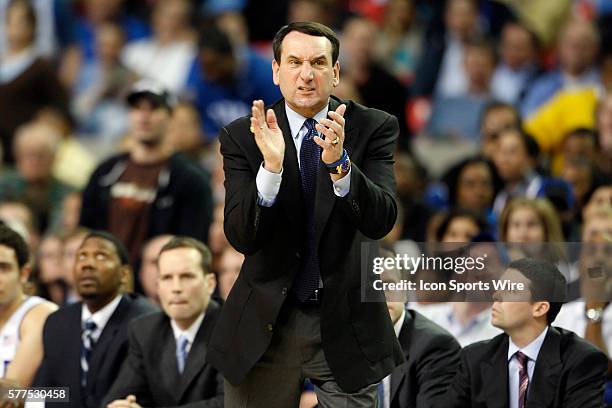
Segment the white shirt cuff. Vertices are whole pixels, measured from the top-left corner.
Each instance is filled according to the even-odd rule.
[[[338,180],[334,182],[333,183],[333,190],[336,196],[340,197],[344,197],[349,193],[350,187],[350,177],[352,169],[349,169],[349,171],[345,176]]]
[[[283,168],[280,173],[274,173],[265,169],[262,162],[256,177],[256,183],[258,195],[258,204],[265,207],[271,207],[275,201],[279,191],[282,178]]]

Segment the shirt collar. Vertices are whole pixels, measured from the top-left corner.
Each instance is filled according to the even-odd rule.
[[[537,359],[538,355],[548,331],[548,325],[538,337],[529,344],[522,349],[517,346],[513,342],[511,338],[509,338],[508,357],[509,362],[517,351],[521,351],[524,354],[531,360],[535,362]]]
[[[396,323],[394,325],[394,330],[397,337],[399,337],[400,332],[404,322],[406,314],[406,309],[404,308],[400,317]]]
[[[171,325],[175,339],[176,341],[182,335],[188,339],[189,344],[193,344],[198,331],[204,318],[205,314],[203,311],[199,316],[189,328],[185,330],[180,329],[175,321],[171,319]]]
[[[93,320],[96,325],[96,330],[103,330],[109,320],[121,301],[122,295],[117,295],[112,301],[105,306],[99,310],[92,314],[88,308],[83,302],[82,307],[81,320],[83,328],[85,323],[89,319]]]
[[[296,112],[289,107],[287,103],[285,103],[285,108],[291,132],[292,138],[297,138],[307,118]],[[327,117],[329,106],[327,103],[324,108],[316,114],[313,118],[319,123],[321,119],[323,119]]]

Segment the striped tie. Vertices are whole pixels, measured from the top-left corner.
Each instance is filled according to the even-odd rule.
[[[85,321],[84,326],[81,337],[82,340],[81,345],[81,357],[80,361],[81,371],[81,386],[85,387],[87,383],[87,377],[89,366],[90,359],[94,344],[93,334],[97,328],[96,324],[93,320],[89,319]]]
[[[528,357],[519,350],[516,354],[519,365],[519,389],[518,408],[524,408],[525,406],[528,386],[529,386],[529,380],[527,367]]]

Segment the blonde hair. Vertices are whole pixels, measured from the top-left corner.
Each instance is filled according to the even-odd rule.
[[[515,198],[506,205],[501,215],[499,225],[500,236],[502,241],[506,241],[510,216],[516,209],[526,207],[534,210],[536,213],[544,229],[545,242],[560,242],[564,241],[560,218],[552,204],[546,199]]]

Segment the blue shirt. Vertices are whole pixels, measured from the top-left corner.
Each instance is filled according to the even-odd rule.
[[[217,138],[220,129],[238,118],[250,114],[253,100],[262,99],[266,105],[274,102],[280,98],[281,94],[278,88],[273,82],[272,77],[271,62],[263,58],[250,49],[246,49],[239,53],[238,70],[232,84],[221,84],[208,80],[202,70],[197,57],[193,61],[187,80],[187,95],[193,99],[202,119],[203,130],[207,140],[213,140]]]

